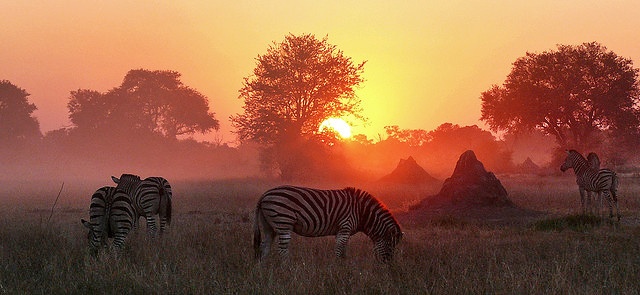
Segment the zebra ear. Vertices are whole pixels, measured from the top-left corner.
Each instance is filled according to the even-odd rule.
[[[83,219],[81,219],[81,222],[85,227],[90,229],[90,223],[87,221]]]
[[[113,180],[116,184],[120,184],[119,183],[120,180],[117,178],[113,176],[111,176],[112,182]]]

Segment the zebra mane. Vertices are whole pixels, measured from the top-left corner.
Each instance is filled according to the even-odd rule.
[[[390,211],[386,205],[376,198],[370,193],[366,191],[353,187],[347,187],[342,190],[344,191],[351,195],[355,196],[359,199],[369,199],[375,202],[377,206],[379,206],[388,211]]]
[[[587,160],[582,154],[577,151],[573,149],[571,149],[567,151],[570,154],[574,154],[576,155],[585,162],[587,162]]]
[[[135,180],[139,180],[141,179],[140,176],[132,174],[122,174],[120,179],[125,178],[130,178]]]

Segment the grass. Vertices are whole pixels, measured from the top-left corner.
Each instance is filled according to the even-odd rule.
[[[586,214],[578,214],[576,215],[572,215],[561,217],[545,219],[535,222],[533,226],[534,230],[547,231],[553,230],[557,231],[561,231],[566,229],[570,229],[576,231],[588,231],[600,227],[604,221],[602,217]]]
[[[391,265],[380,265],[373,257],[372,244],[365,235],[357,234],[350,239],[346,260],[333,258],[334,238],[330,237],[313,238],[293,237],[289,257],[284,261],[272,254],[263,264],[254,263],[252,246],[253,208],[261,192],[274,184],[249,180],[181,182],[174,183],[174,220],[167,235],[159,240],[148,239],[142,228],[132,234],[123,253],[104,252],[96,258],[88,254],[86,234],[78,219],[87,217],[90,189],[99,185],[71,185],[62,195],[50,223],[46,222],[59,185],[53,185],[50,193],[31,193],[26,186],[11,191],[31,197],[29,201],[16,195],[9,205],[5,202],[0,209],[0,294],[88,294],[139,294],[143,293],[164,294],[415,294],[467,294],[471,293],[508,294],[579,294],[610,293],[635,294],[640,288],[640,226],[633,222],[638,216],[638,199],[629,199],[640,191],[633,179],[626,180],[623,220],[617,227],[587,216],[574,215],[579,209],[578,192],[572,179],[543,179],[518,177],[502,180],[512,199],[519,207],[548,212],[538,220],[520,225],[488,225],[460,219],[455,216],[444,216],[423,224],[413,224],[403,228],[405,236]],[[406,201],[390,198],[414,198],[417,193],[405,187],[394,193],[389,187],[372,192],[395,210],[404,208]]]

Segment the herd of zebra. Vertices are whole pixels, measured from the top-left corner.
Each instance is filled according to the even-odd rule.
[[[366,234],[374,243],[374,255],[385,263],[392,259],[395,247],[402,239],[403,233],[396,219],[384,204],[367,192],[351,187],[339,190],[324,190],[285,185],[276,187],[266,191],[259,199],[255,211],[253,246],[256,260],[263,260],[268,254],[272,243],[277,239],[278,251],[281,256],[287,256],[292,233],[309,237],[336,235],[335,255],[339,257],[345,257],[347,243],[350,237],[358,232]],[[171,221],[172,191],[169,182],[161,177],[150,177],[143,180],[138,175],[124,174],[119,178],[111,176],[117,187],[102,187],[95,192],[90,200],[90,221],[80,220],[89,230],[88,238],[90,248],[95,254],[101,248],[106,246],[108,238],[113,238],[113,246],[118,250],[123,248],[127,236],[134,227],[140,217],[145,217],[149,234],[154,237],[159,233],[156,224],[156,214],[160,220],[159,235],[163,233]],[[564,172],[570,168],[574,170],[579,188],[583,213],[591,212],[592,208],[591,193],[597,193],[600,204],[596,208],[599,215],[602,200],[606,199],[609,203],[610,217],[613,217],[612,205],[615,204],[619,221],[620,217],[617,199],[618,178],[615,172],[609,169],[599,169],[600,161],[596,153],[591,153],[586,159],[575,150],[568,150],[566,159],[559,169]]]
[[[374,243],[374,251],[377,258],[384,262],[390,261],[396,245],[400,242],[403,234],[398,223],[387,207],[370,194],[359,189],[349,188],[338,190],[323,190],[291,186],[279,186],[264,193],[259,200],[255,211],[254,236],[255,259],[261,260],[267,256],[272,243],[277,235],[280,256],[287,256],[291,232],[304,236],[336,236],[336,256],[341,257],[345,256],[347,242],[350,236],[363,231]],[[81,220],[82,224],[89,229],[88,238],[90,248],[94,254],[107,245],[108,238],[113,238],[113,247],[118,251],[123,248],[128,234],[135,226],[141,216],[146,217],[148,233],[155,237],[157,233],[156,214],[160,220],[160,235],[171,222],[171,203],[172,193],[170,183],[162,177],[150,177],[143,180],[137,175],[123,174],[119,179],[112,176],[112,180],[117,183],[117,187],[102,187],[93,194],[90,205],[90,221]],[[264,231],[264,242],[260,235]]]
[[[135,227],[140,217],[145,217],[148,231],[152,236],[156,236],[158,232],[156,224],[156,214],[160,220],[160,227],[159,234],[163,233],[171,221],[171,206],[172,191],[169,182],[161,177],[149,177],[143,180],[139,176],[130,174],[123,174],[120,178],[112,177],[117,186],[113,187],[106,186],[99,189],[92,195],[89,212],[89,221],[82,219],[81,223],[89,229],[88,237],[90,249],[96,254],[101,247],[106,246],[108,238],[113,238],[113,246],[120,251],[124,246],[125,240],[130,231]]]

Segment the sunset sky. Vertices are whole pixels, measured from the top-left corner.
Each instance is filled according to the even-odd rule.
[[[363,102],[364,115],[369,118],[369,126],[356,126],[353,131],[377,139],[387,125],[398,125],[402,128],[431,130],[446,122],[463,125],[480,124],[480,93],[504,81],[514,61],[526,53],[555,49],[556,44],[578,44],[595,40],[640,66],[640,1],[319,1],[1,1],[0,10],[0,80],[7,80],[31,93],[30,100],[39,108],[35,113],[44,132],[70,125],[66,107],[70,91],[80,88],[104,91],[119,85],[130,69],[173,70],[180,72],[184,83],[209,97],[211,109],[221,123],[221,134],[224,142],[234,141],[229,116],[242,111],[242,101],[237,97],[243,78],[251,74],[258,54],[264,54],[272,42],[281,42],[287,34],[311,33],[320,38],[325,36],[355,62],[367,61],[364,74],[366,80],[357,93]]]

